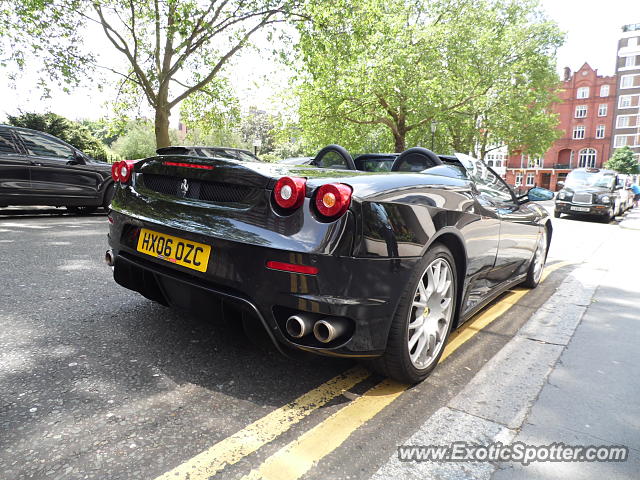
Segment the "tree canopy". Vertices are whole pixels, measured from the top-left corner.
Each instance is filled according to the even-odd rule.
[[[300,41],[298,47],[302,60],[300,74],[301,120],[307,143],[317,146],[338,141],[355,150],[371,144],[379,150],[391,149],[401,152],[410,144],[425,144],[431,136],[431,123],[436,121],[438,146],[447,150],[470,151],[486,150],[491,145],[505,143],[531,153],[542,153],[555,137],[555,117],[547,112],[558,84],[555,69],[555,50],[562,42],[562,36],[557,27],[540,13],[536,0],[435,0],[427,2],[396,0],[338,0],[307,5],[311,21],[299,23]]]
[[[230,59],[248,43],[253,34],[269,26],[284,21],[291,17],[297,5],[296,0],[155,0],[151,1],[125,0],[28,0],[20,4],[0,27],[12,32],[7,37],[14,53],[3,58],[16,61],[21,66],[24,62],[23,47],[36,54],[48,76],[72,84],[77,84],[82,75],[95,66],[109,70],[121,79],[120,91],[125,92],[135,99],[143,97],[155,112],[155,134],[158,147],[169,145],[169,117],[174,106],[196,94],[208,96],[215,101],[221,100],[221,84],[213,81],[221,78]],[[105,45],[118,52],[126,67],[122,69],[97,64],[98,58],[94,52],[84,52],[79,36],[85,25],[98,25],[105,39]]]
[[[634,157],[633,152],[629,146],[625,146],[615,150],[613,156],[605,163],[604,167],[620,173],[633,175],[640,174],[640,165]]]
[[[88,128],[81,124],[70,120],[54,113],[38,114],[40,113],[23,113],[16,116],[8,116],[8,120],[9,124],[20,127],[41,131],[52,135],[75,147],[93,158],[104,160],[109,160],[111,156],[104,144],[98,139],[93,136]]]

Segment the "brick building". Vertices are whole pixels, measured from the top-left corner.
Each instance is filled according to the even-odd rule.
[[[616,76],[601,76],[586,63],[574,74],[566,67],[560,96],[560,102],[553,105],[553,112],[559,115],[559,129],[562,135],[545,154],[543,158],[533,158],[518,154],[510,156],[507,165],[506,182],[519,187],[530,188],[534,185],[558,191],[557,182],[564,179],[571,169],[581,167],[599,167],[611,157],[612,131],[616,94]]]

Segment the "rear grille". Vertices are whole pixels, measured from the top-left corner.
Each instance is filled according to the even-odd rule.
[[[574,203],[591,204],[592,202],[592,194],[574,194],[573,201]]]
[[[162,194],[175,196],[183,198],[196,199],[215,202],[234,203],[243,203],[255,189],[241,185],[204,181],[193,179],[186,179],[186,186],[184,183],[184,178],[154,174],[143,174],[138,177],[138,181],[146,188]]]

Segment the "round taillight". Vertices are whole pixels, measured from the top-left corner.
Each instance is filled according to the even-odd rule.
[[[111,169],[111,173],[112,177],[115,182],[119,182],[120,180],[119,171],[120,163],[122,162],[115,162],[114,164],[113,162]]]
[[[133,169],[134,161],[129,161],[125,160],[118,162],[118,171],[119,181],[122,183],[127,183],[131,177]]]
[[[298,177],[281,177],[276,183],[274,190],[274,200],[278,206],[284,209],[291,209],[298,208],[303,203],[306,192],[306,179]]]
[[[341,216],[349,207],[351,201],[352,189],[348,185],[337,183],[323,185],[317,189],[315,200],[315,204],[318,211],[323,217],[334,218]]]

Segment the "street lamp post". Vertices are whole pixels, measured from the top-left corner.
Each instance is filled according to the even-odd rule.
[[[255,155],[257,155],[260,148],[261,148],[262,144],[262,142],[260,138],[255,138],[253,142],[254,152]]]
[[[434,120],[432,120],[430,125],[431,131],[431,149],[433,152],[434,146],[435,135],[437,128],[437,122]]]

